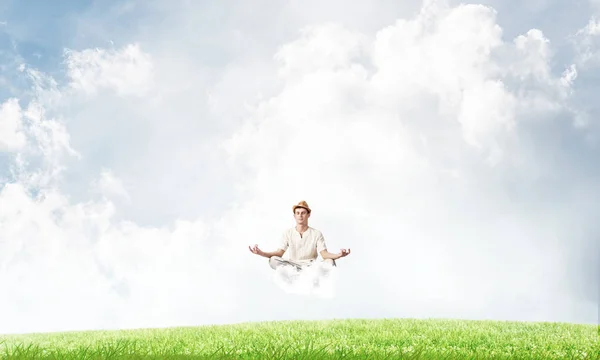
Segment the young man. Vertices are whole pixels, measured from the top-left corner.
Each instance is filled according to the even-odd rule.
[[[260,256],[268,258],[271,268],[275,269],[279,266],[294,266],[299,270],[313,263],[320,254],[324,261],[330,265],[336,266],[335,260],[346,256],[350,254],[350,249],[341,249],[341,253],[335,254],[328,252],[324,238],[320,231],[309,226],[308,221],[311,214],[311,210],[306,201],[301,201],[293,207],[293,212],[296,223],[296,226],[285,231],[282,236],[279,248],[273,252],[264,252],[255,245],[249,248],[251,252]],[[289,250],[289,261],[282,258],[283,254]]]

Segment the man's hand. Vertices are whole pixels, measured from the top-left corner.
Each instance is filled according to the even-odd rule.
[[[254,247],[250,247],[249,245],[249,249],[251,252],[260,256],[264,256],[265,255],[263,251],[260,249],[259,249],[257,244],[255,244]]]
[[[347,249],[341,249],[340,253],[336,254],[331,253],[325,249],[326,250],[322,250],[321,253],[320,253],[324,260],[325,259],[329,259],[336,260],[346,256],[350,254],[350,249],[346,250]]]
[[[286,250],[280,249],[279,249],[273,252],[265,252],[258,248],[258,245],[255,244],[253,248],[249,246],[249,250],[253,253],[260,256],[267,258],[270,258],[274,256],[278,256],[280,257],[284,255],[285,251]]]
[[[341,249],[340,253],[338,254],[338,258],[341,258],[346,256],[350,254],[350,249]]]

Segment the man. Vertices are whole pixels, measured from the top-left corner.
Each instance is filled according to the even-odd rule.
[[[264,252],[255,245],[249,248],[251,252],[260,256],[268,258],[271,268],[276,269],[280,266],[293,266],[300,270],[316,261],[319,253],[324,262],[332,266],[336,266],[335,260],[346,256],[350,254],[350,249],[341,249],[341,253],[335,254],[328,252],[323,235],[319,230],[313,228],[308,225],[308,220],[311,214],[311,210],[306,201],[301,201],[292,207],[296,226],[285,231],[282,236],[279,248],[273,252]],[[281,257],[289,250],[289,260],[285,260]]]

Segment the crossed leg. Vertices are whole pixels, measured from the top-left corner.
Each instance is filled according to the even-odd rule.
[[[302,262],[297,262],[290,260],[286,260],[281,257],[277,256],[272,256],[274,257],[269,258],[269,264],[271,268],[275,270],[281,266],[290,266],[294,267],[298,270],[302,270],[302,268],[306,266],[311,264],[311,262],[304,263]],[[323,259],[323,263],[333,267],[337,266],[335,260],[331,259]]]
[[[269,258],[269,264],[271,268],[275,270],[280,267],[284,267],[288,266],[290,267],[294,267],[298,270],[301,270],[302,266],[298,263],[290,260],[286,260],[281,257],[277,256],[273,256]]]

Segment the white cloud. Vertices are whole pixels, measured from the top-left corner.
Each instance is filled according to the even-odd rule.
[[[112,171],[105,169],[101,174],[99,179],[96,183],[96,187],[99,192],[105,196],[114,197],[128,201],[130,201],[130,196],[123,183],[119,178],[114,175]]]
[[[0,294],[0,333],[88,328],[145,327],[288,318],[430,316],[532,320],[596,321],[595,294],[578,292],[572,280],[582,277],[572,260],[586,252],[592,223],[578,213],[594,213],[593,185],[573,160],[592,153],[586,147],[569,154],[556,139],[555,125],[575,139],[568,145],[579,146],[571,115],[581,110],[569,102],[581,74],[569,63],[558,71],[552,66],[554,47],[541,31],[534,29],[511,41],[504,39],[493,9],[476,5],[447,6],[429,1],[419,15],[381,28],[377,33],[338,24],[358,21],[347,14],[343,21],[313,22],[273,55],[270,45],[246,49],[235,43],[237,56],[231,66],[212,71],[195,63],[205,55],[183,48],[150,45],[169,43],[173,31],[146,46],[132,45],[115,50],[92,49],[65,52],[69,77],[64,85],[32,69],[26,73],[34,84],[34,97],[22,114],[30,125],[23,130],[33,146],[17,150],[16,177],[0,190],[0,224],[0,287],[11,290]],[[311,224],[322,231],[332,252],[350,246],[353,254],[339,261],[333,299],[321,299],[288,294],[273,283],[267,260],[251,254],[246,246],[257,243],[265,249],[274,249],[285,226],[292,226],[291,204],[305,198],[314,209]],[[193,32],[179,41],[197,43]],[[189,22],[174,32],[190,33]],[[279,18],[284,34],[294,32]],[[141,217],[146,210],[157,216]],[[89,190],[100,191],[99,200]]]
[[[10,310],[10,314],[1,314],[4,320],[0,326],[0,332],[52,331],[56,330],[113,327],[165,326],[196,323],[198,311],[206,322],[226,315],[235,308],[231,288],[222,284],[223,277],[208,277],[209,272],[221,270],[227,264],[214,264],[206,250],[213,246],[208,238],[210,231],[201,220],[178,220],[170,227],[151,226],[147,227],[119,218],[119,207],[131,203],[131,196],[123,181],[109,168],[103,168],[83,187],[99,192],[102,198],[96,201],[89,195],[81,202],[71,200],[65,177],[73,177],[66,165],[87,162],[98,154],[88,153],[84,157],[72,148],[72,139],[67,129],[70,124],[63,118],[72,108],[81,106],[80,94],[94,95],[101,101],[112,101],[110,93],[103,98],[93,90],[106,85],[115,95],[134,94],[138,78],[128,78],[127,74],[138,70],[121,66],[122,54],[114,53],[109,57],[101,59],[103,72],[96,78],[85,75],[87,86],[61,87],[53,79],[38,71],[30,69],[24,74],[33,84],[34,96],[22,113],[28,124],[24,131],[33,145],[17,153],[12,180],[0,190],[0,203],[4,204],[0,212],[1,284],[12,290],[0,296],[0,304]],[[100,61],[97,57],[79,57],[77,62],[69,63],[72,74],[83,74]],[[44,293],[44,301],[30,299],[37,293]],[[141,63],[141,72],[149,65]],[[123,79],[122,83],[113,82],[118,78]]]
[[[467,316],[515,317],[533,319],[564,317],[567,303],[583,306],[553,279],[561,276],[555,265],[565,261],[560,252],[570,246],[566,232],[555,248],[542,249],[545,219],[535,219],[527,211],[506,199],[514,195],[505,188],[517,172],[523,189],[533,185],[538,177],[553,177],[554,170],[535,163],[545,155],[529,153],[524,128],[538,124],[528,122],[561,114],[571,91],[572,67],[563,75],[552,75],[549,43],[537,29],[517,38],[513,44],[503,42],[492,11],[482,6],[461,6],[450,9],[430,7],[412,21],[400,21],[380,32],[372,44],[364,44],[362,37],[340,29],[312,27],[302,39],[285,47],[278,57],[283,63],[283,92],[257,105],[255,113],[226,145],[234,166],[249,168],[254,175],[250,180],[245,172],[243,183],[252,182],[246,195],[250,199],[227,227],[240,230],[227,236],[236,247],[242,246],[242,233],[250,229],[272,229],[265,219],[251,226],[248,214],[260,214],[277,223],[287,204],[303,198],[315,201],[317,227],[324,226],[332,248],[349,247],[356,251],[340,265],[361,284],[361,291],[380,291],[381,301],[391,313],[414,314],[395,310],[395,306],[414,309],[414,313],[459,314]],[[549,298],[561,298],[535,313],[524,310],[529,304]],[[346,50],[321,46],[327,44],[350,44]],[[374,70],[363,61],[372,53]],[[274,248],[277,242],[264,240],[264,247]],[[436,303],[421,307],[424,300],[434,298]],[[515,300],[503,296],[509,291]]]
[[[61,173],[64,169],[63,161],[67,157],[72,156],[79,157],[79,154],[70,146],[69,141],[70,137],[63,123],[56,119],[48,117],[43,106],[38,102],[34,100],[28,104],[27,108],[23,115],[28,120],[27,135],[32,141],[31,145],[18,154],[16,171],[15,175],[20,182],[30,188],[34,188],[50,186],[60,180]]]
[[[66,63],[69,70],[68,75],[72,81],[71,86],[86,93],[94,93],[103,88],[114,90],[119,96],[134,95],[144,95],[151,86],[152,78],[152,62],[148,54],[142,52],[139,44],[130,44],[122,49],[116,50],[94,49],[86,49],[82,51],[65,50]]]
[[[573,112],[576,114],[575,125],[581,128],[597,128],[599,123],[597,120],[597,108],[596,104],[590,97],[594,96],[596,84],[594,82],[600,61],[600,24],[599,20],[600,12],[600,7],[595,6],[600,3],[596,1],[591,1],[592,9],[592,14],[585,26],[580,27],[569,38],[576,54],[574,61],[576,68],[576,74],[583,78],[578,87],[579,92],[573,97],[578,100],[577,108],[573,107]],[[599,142],[595,135],[588,135],[586,141],[593,146]]]
[[[15,183],[5,187],[0,194],[0,200],[4,205],[0,211],[0,233],[2,285],[9,289],[0,295],[0,304],[8,309],[2,315],[4,320],[0,326],[0,332],[49,331],[64,329],[80,329],[100,327],[139,327],[156,325],[163,326],[194,323],[198,311],[209,317],[212,312],[225,315],[235,307],[229,285],[218,282],[223,278],[207,275],[211,271],[219,271],[203,248],[206,244],[208,234],[201,222],[178,222],[171,229],[145,228],[129,223],[119,223],[113,219],[114,207],[110,202],[71,204],[63,195],[50,191],[40,200],[31,199],[24,188]]]
[[[592,15],[590,18],[588,23],[577,31],[574,38],[575,46],[578,52],[578,61],[581,67],[593,67],[599,64],[600,56],[600,51],[598,48],[600,44],[600,21],[598,18],[599,15]],[[600,14],[599,10],[598,14]]]
[[[3,103],[0,109],[0,151],[17,151],[26,145],[26,137],[22,129],[22,114],[20,106],[17,99],[10,99]]]
[[[600,22],[596,17],[592,17],[589,21],[587,25],[579,31],[578,32],[578,33],[593,36],[600,35]]]

